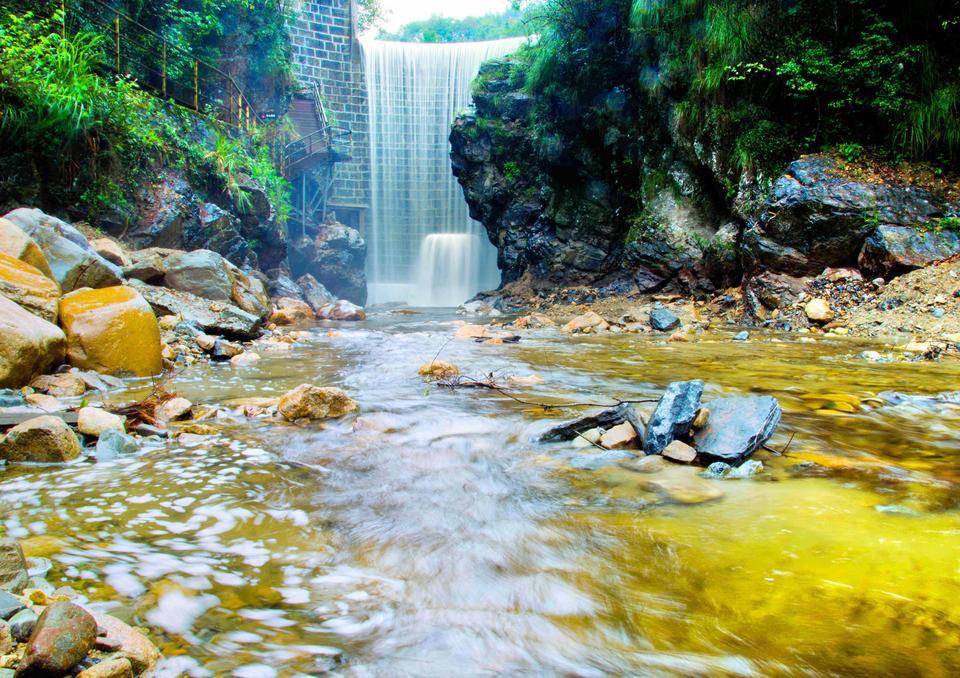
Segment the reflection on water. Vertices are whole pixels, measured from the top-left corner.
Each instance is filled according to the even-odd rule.
[[[668,344],[637,336],[566,338],[549,330],[528,337],[518,347],[446,342],[453,330],[437,316],[380,317],[331,337],[318,328],[313,340],[241,370],[219,365],[194,368],[177,377],[175,388],[195,402],[278,394],[302,382],[342,386],[362,403],[362,421],[303,427],[264,420],[222,421],[220,436],[161,446],[113,463],[6,469],[0,477],[0,504],[8,533],[21,538],[45,534],[62,539],[51,581],[66,580],[122,617],[149,627],[169,659],[166,671],[251,676],[310,674],[331,670],[356,675],[435,675],[533,672],[571,675],[953,674],[960,668],[960,543],[956,484],[960,407],[917,400],[890,405],[875,397],[887,390],[929,395],[957,388],[960,364],[870,364],[856,358],[865,345],[837,340],[806,344],[771,336],[736,345],[719,335],[689,344]],[[560,401],[653,396],[670,380],[707,379],[707,400],[729,392],[777,395],[785,409],[784,422],[771,445],[787,455],[761,454],[767,470],[753,480],[705,481],[680,466],[650,476],[626,464],[596,463],[590,450],[529,442],[553,416],[494,393],[428,390],[415,373],[443,347],[442,357],[476,374],[543,375],[544,384],[526,390],[527,399]]]

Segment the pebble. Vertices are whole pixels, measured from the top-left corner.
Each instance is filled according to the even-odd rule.
[[[745,342],[749,340],[749,332],[745,331],[742,331],[736,335],[733,339],[733,341],[741,342]]]
[[[10,625],[4,621],[0,621],[0,656],[12,652],[16,644],[11,631]]]
[[[865,351],[860,354],[860,358],[867,361],[872,362],[879,362],[882,360],[882,356],[879,352],[875,351]]]
[[[744,479],[752,477],[763,472],[763,463],[757,460],[748,460],[738,467],[731,470],[726,477],[728,479]]]
[[[9,619],[18,612],[26,607],[24,603],[17,597],[5,591],[0,590],[0,619],[6,620]],[[1,655],[5,652],[0,652]]]
[[[664,458],[680,463],[690,464],[696,459],[697,454],[696,450],[692,447],[681,441],[674,440],[661,453]]]
[[[937,307],[937,308],[932,309],[931,313],[935,318],[939,319],[945,317],[945,309]]]

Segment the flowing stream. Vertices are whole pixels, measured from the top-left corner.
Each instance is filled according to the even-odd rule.
[[[0,514],[7,532],[52,559],[51,583],[68,583],[123,618],[148,627],[167,657],[162,674],[283,676],[333,671],[356,676],[543,675],[955,675],[960,669],[960,523],[957,461],[960,407],[930,400],[888,405],[872,398],[885,390],[931,395],[956,388],[960,363],[869,364],[855,357],[868,345],[840,337],[809,343],[758,333],[745,345],[724,332],[684,345],[633,335],[572,338],[555,330],[530,331],[519,345],[492,346],[453,340],[449,316],[382,314],[332,333],[322,327],[289,351],[268,352],[255,367],[195,366],[178,375],[171,386],[197,403],[279,394],[303,382],[341,386],[361,403],[361,419],[302,427],[270,419],[223,418],[212,422],[222,433],[160,444],[114,462],[48,467],[12,466],[0,474]],[[526,401],[604,400],[609,396],[652,398],[672,379],[704,378],[707,401],[724,393],[763,393],[778,396],[786,413],[771,447],[788,450],[785,458],[763,453],[765,473],[748,480],[704,481],[693,468],[674,466],[654,476],[609,460],[593,448],[530,442],[556,418],[572,416],[572,410],[549,413],[490,391],[436,389],[417,378],[417,368],[438,353],[469,373],[524,377],[539,373],[544,383],[519,390]]]
[[[484,61],[515,51],[524,38],[488,42],[440,44],[405,43],[370,40],[362,42],[369,105],[372,201],[367,270],[370,303],[404,302],[418,306],[456,306],[481,290],[495,288],[499,283],[495,250],[481,225],[470,218],[462,191],[452,173],[449,152],[449,130],[456,113],[470,104],[470,86]],[[426,288],[421,280],[424,270],[440,285]],[[435,234],[445,234],[442,246],[429,240]]]

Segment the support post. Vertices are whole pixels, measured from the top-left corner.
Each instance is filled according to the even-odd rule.
[[[199,112],[199,64],[198,60],[194,60],[193,68],[194,74],[194,107],[197,112]]]
[[[167,46],[165,40],[162,44],[162,67],[161,71],[162,79],[162,94],[165,99],[167,95]]]
[[[65,39],[66,35],[66,0],[61,0],[62,27],[62,38]]]

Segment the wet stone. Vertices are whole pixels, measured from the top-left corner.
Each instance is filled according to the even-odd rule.
[[[20,599],[6,591],[0,590],[0,619],[8,620],[18,612],[26,607],[24,603]]]
[[[723,461],[734,465],[739,463],[759,448],[772,436],[782,417],[782,411],[776,399],[769,396],[723,398],[710,403],[709,408],[711,413],[707,425],[695,434],[695,445],[701,457],[708,461]]]
[[[24,588],[28,580],[27,566],[19,543],[10,539],[2,539],[0,543],[0,590],[8,591],[14,593],[20,593]]]
[[[658,331],[664,332],[672,330],[680,326],[681,322],[677,315],[665,308],[655,308],[650,313],[650,324],[652,328]]]
[[[28,608],[22,610],[14,615],[9,621],[13,637],[19,642],[26,642],[30,636],[34,629],[38,620],[38,614],[33,610]]]
[[[121,455],[136,453],[139,449],[139,445],[136,439],[129,435],[119,431],[113,430],[108,430],[101,435],[96,446],[96,456],[99,461],[107,461],[115,459]]]
[[[704,387],[702,379],[683,382],[674,382],[667,387],[659,402],[647,426],[644,447],[645,454],[660,454],[672,442],[685,436],[690,430],[691,426],[699,411]]]
[[[93,617],[84,609],[72,603],[59,601],[52,604],[42,612],[28,641],[26,651],[18,672],[18,676],[33,676],[44,677],[62,676],[79,664],[93,647],[97,636],[97,625]]]
[[[4,621],[0,621],[0,655],[9,654],[14,648],[16,643],[12,635],[11,629],[8,623]]]
[[[539,442],[563,442],[575,439],[581,433],[596,428],[608,429],[627,421],[629,404],[624,404],[617,407],[604,410],[598,413],[585,416],[549,429],[539,437]]]

